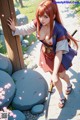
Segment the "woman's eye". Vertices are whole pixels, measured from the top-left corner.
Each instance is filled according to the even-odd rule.
[[[40,17],[40,15],[37,16]]]
[[[44,15],[44,18],[48,18],[48,16]]]

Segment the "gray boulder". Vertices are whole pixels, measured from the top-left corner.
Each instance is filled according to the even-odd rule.
[[[27,16],[24,15],[24,14],[20,14],[16,16],[17,22],[17,24],[18,26],[27,24],[28,22],[28,20]]]
[[[15,8],[15,11],[16,15],[20,14],[20,12],[18,8]]]
[[[0,70],[2,70],[6,72],[11,75],[12,73],[12,64],[9,58],[5,56],[2,54],[0,54]]]
[[[24,38],[21,34],[20,37],[20,38],[21,44]]]
[[[14,108],[21,110],[27,110],[31,109],[34,105],[43,103],[44,102],[46,97],[47,97],[48,91],[48,87],[47,83],[43,77],[37,72],[32,70],[28,70],[24,69],[25,70],[20,70],[14,73],[13,73],[12,77],[16,82],[16,94],[13,100],[12,104]]]
[[[22,46],[26,47],[29,46],[29,41],[25,39],[22,41]]]
[[[31,113],[34,114],[38,114],[42,113],[44,109],[44,105],[42,104],[38,104],[40,105],[36,105],[31,109]]]
[[[4,39],[4,35],[2,34],[0,34],[0,41],[1,43],[5,43]]]
[[[21,111],[17,110],[13,110],[12,113],[12,115],[9,115],[8,120],[27,120],[25,116]]]
[[[0,42],[3,46],[4,48],[5,46],[5,40],[3,30],[1,25],[0,27]]]
[[[13,81],[13,80],[9,74],[5,72],[0,70],[0,109],[2,109],[4,107],[8,107],[12,100],[14,96],[15,90],[15,85]]]

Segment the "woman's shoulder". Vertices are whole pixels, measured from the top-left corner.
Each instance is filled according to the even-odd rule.
[[[37,19],[34,19],[33,22],[36,27],[37,27]]]
[[[66,32],[67,34],[67,31],[65,27],[61,24],[56,21],[55,22],[55,32],[60,33],[65,33]]]
[[[57,22],[56,20],[55,22],[55,26],[57,30],[64,29],[66,28],[62,25],[62,24]]]
[[[56,36],[57,42],[59,42],[59,41],[67,39],[67,31],[62,24],[59,23],[55,21],[54,33]]]

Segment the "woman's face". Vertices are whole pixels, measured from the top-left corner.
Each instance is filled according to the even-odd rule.
[[[39,20],[42,25],[44,26],[49,24],[50,22],[50,18],[45,12],[44,15],[40,16],[39,15]]]

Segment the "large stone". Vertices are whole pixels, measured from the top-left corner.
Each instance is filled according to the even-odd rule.
[[[20,35],[20,40],[22,45],[23,38],[24,39],[22,35]]]
[[[16,15],[20,14],[20,12],[18,8],[15,8],[15,11]]]
[[[22,46],[27,47],[29,46],[29,41],[25,39],[22,41]]]
[[[32,70],[28,70],[24,69],[25,70],[20,70],[16,72],[12,75],[13,78],[16,82],[16,94],[13,100],[12,104],[14,108],[21,110],[27,110],[31,109],[34,105],[43,103],[44,102],[46,97],[48,93],[48,87],[47,83],[43,77],[37,72]]]
[[[34,114],[38,114],[42,113],[44,109],[44,105],[42,104],[38,105],[36,105],[31,109],[31,113]]]
[[[5,72],[0,70],[0,109],[4,108],[2,107],[7,107],[11,102],[13,98],[15,91],[15,85],[13,81],[13,80],[9,74]]]
[[[0,34],[0,43],[4,43],[5,45],[4,36],[3,34],[2,34]]]
[[[5,56],[2,54],[0,54],[0,70],[2,70],[10,74],[11,76],[12,72],[12,64],[9,58]]]
[[[17,25],[20,25],[18,26],[23,25],[24,25],[28,23],[28,19],[27,16],[24,15],[24,14],[20,14],[16,16],[17,21]]]
[[[25,116],[21,111],[17,110],[13,110],[11,115],[9,115],[8,120],[27,120]]]

